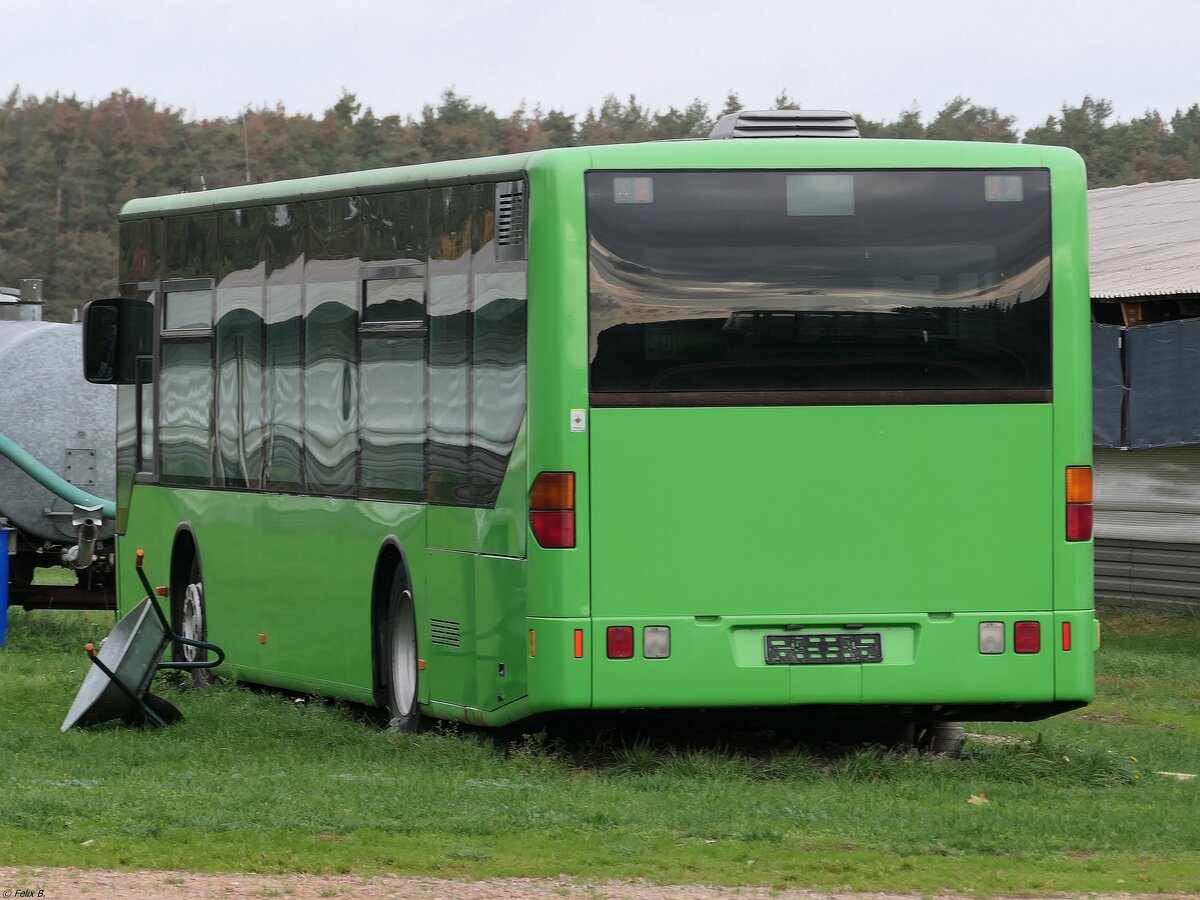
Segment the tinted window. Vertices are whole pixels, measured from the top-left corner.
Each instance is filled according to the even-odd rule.
[[[267,278],[265,293],[265,402],[266,422],[264,454],[264,486],[273,490],[299,491],[303,486],[303,293],[305,216],[302,202],[267,207],[263,239]]]
[[[488,507],[496,502],[526,405],[526,263],[520,260],[504,261],[498,251],[493,208],[496,192],[492,185],[484,185],[477,197],[477,249],[472,258],[471,423],[471,502]]]
[[[216,425],[215,484],[231,487],[260,487],[264,430],[263,413],[263,301],[265,264],[261,261],[261,241],[266,214],[262,207],[224,211],[218,218],[218,242],[223,276],[216,289]]]
[[[161,220],[141,220],[120,224],[120,241],[119,280],[122,285],[133,285],[156,278],[158,273],[159,242],[161,234]]]
[[[304,282],[304,471],[307,490],[317,493],[348,494],[354,492],[357,470],[357,451],[359,259],[363,232],[357,198],[336,198],[305,203],[309,223]]]
[[[210,289],[192,290],[171,290],[165,295],[164,321],[163,331],[206,331],[212,327],[213,313],[213,293]]]
[[[588,192],[590,349],[592,402],[639,403],[687,402],[687,393],[730,393],[721,402],[807,402],[798,392],[1002,391],[1048,389],[1051,383],[1049,178],[1042,169],[1010,172],[942,171],[589,173]],[[907,398],[894,394],[875,402],[902,402]],[[754,397],[755,392],[779,392],[775,398]]]
[[[179,278],[198,276],[211,276],[216,267],[216,216],[211,214],[168,218],[165,221],[166,271],[170,277]]]
[[[469,503],[470,411],[469,405],[470,278],[475,188],[465,185],[432,191],[429,266],[429,383],[430,399],[428,496],[431,501],[452,504]]]
[[[160,389],[162,399],[160,441],[160,471],[162,480],[169,483],[206,485],[210,482],[212,471],[211,445],[213,380],[210,341],[171,340],[162,342]]]
[[[361,491],[363,496],[417,500],[423,497],[425,485],[425,439],[426,375],[423,334],[382,332],[363,337],[361,352]]]
[[[363,323],[377,325],[404,325],[425,328],[425,301],[424,296],[425,266],[420,264],[410,264],[402,266],[387,267],[364,280]]]
[[[361,199],[366,243],[363,260],[370,261],[424,260],[429,207],[429,191],[410,191],[409,192],[368,195]]]
[[[363,203],[367,247],[363,257],[373,262],[362,267],[362,321],[360,359],[360,489],[362,496],[411,500],[423,500],[426,486],[425,455],[427,390],[428,376],[425,357],[427,331],[425,293],[429,191],[368,196]]]

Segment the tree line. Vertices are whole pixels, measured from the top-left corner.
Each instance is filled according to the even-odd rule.
[[[651,110],[632,96],[623,101],[611,95],[582,115],[523,105],[505,117],[449,89],[417,116],[377,115],[348,91],[320,116],[290,113],[282,106],[248,109],[233,118],[190,120],[183,112],[124,90],[94,103],[71,96],[28,97],[15,87],[0,107],[0,285],[14,286],[20,277],[44,278],[47,318],[66,320],[82,301],[116,291],[116,212],[130,198],[361,169],[561,147],[705,136],[720,116],[743,108],[738,96],[731,91],[718,110],[698,99],[682,109]],[[891,121],[872,121],[856,115],[863,137],[1021,142],[1070,146],[1086,159],[1090,187],[1200,177],[1200,103],[1167,119],[1155,110],[1127,122],[1113,121],[1111,103],[1089,96],[1020,134],[1013,118],[959,96],[928,118],[915,105]],[[772,104],[777,109],[799,104],[784,91]]]

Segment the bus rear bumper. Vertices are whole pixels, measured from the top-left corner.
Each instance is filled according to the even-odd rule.
[[[1033,718],[1081,705],[1093,697],[1095,628],[1093,611],[961,613],[766,617],[732,616],[594,619],[587,645],[591,656],[592,708],[776,706],[837,705],[986,708],[1000,714],[1010,705],[1022,704]],[[783,635],[877,635],[882,658],[879,662],[779,664],[767,661],[766,638]],[[608,627],[633,627],[633,658],[610,659],[605,649]],[[670,628],[670,652],[666,658],[646,658],[644,647],[646,627]],[[1036,623],[1039,643],[1033,652],[1016,652],[1016,623]],[[1000,652],[981,653],[980,624],[1004,633]]]

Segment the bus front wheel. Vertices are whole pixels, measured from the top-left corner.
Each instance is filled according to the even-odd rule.
[[[179,569],[187,575],[171,585],[170,592],[173,628],[181,636],[190,640],[207,641],[207,628],[203,581],[198,553],[193,549],[187,564]],[[175,644],[173,655],[176,660],[191,662],[208,660],[208,652],[187,644]],[[212,682],[211,670],[199,668],[189,670],[193,687],[199,691]]]
[[[392,583],[385,634],[385,651],[386,669],[385,674],[387,705],[391,727],[401,731],[415,731],[420,727],[421,715],[417,699],[419,671],[415,609],[411,592],[406,587],[398,572]]]

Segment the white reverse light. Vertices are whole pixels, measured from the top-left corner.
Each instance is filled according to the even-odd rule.
[[[982,622],[979,626],[979,653],[992,655],[1003,653],[1005,648],[1005,625],[1001,622]]]
[[[643,657],[649,659],[664,659],[670,657],[670,628],[666,626],[646,626],[643,630]]]

